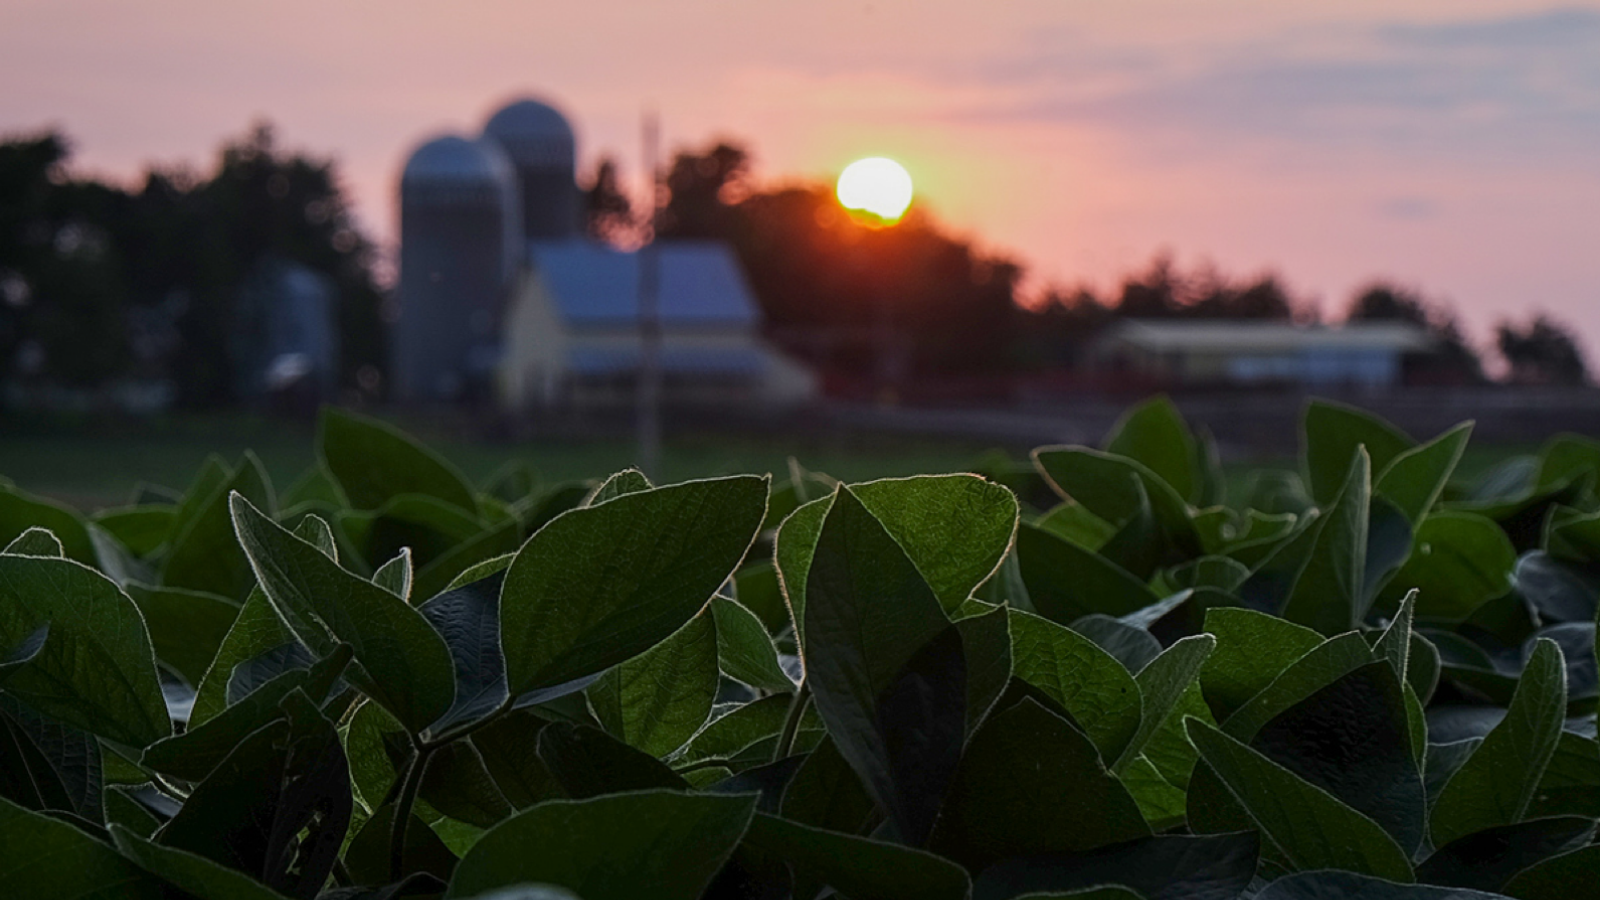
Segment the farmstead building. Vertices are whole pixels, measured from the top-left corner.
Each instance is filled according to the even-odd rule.
[[[1092,349],[1091,364],[1098,372],[1142,379],[1161,386],[1251,385],[1289,385],[1317,388],[1353,387],[1384,388],[1401,385],[1405,356],[1429,351],[1432,342],[1422,329],[1403,323],[1350,323],[1339,327],[1305,326],[1273,321],[1223,321],[1125,320],[1109,328]]]
[[[492,401],[513,414],[564,406],[601,405],[630,400],[641,365],[640,282],[654,266],[665,400],[743,404],[805,399],[814,389],[811,374],[772,349],[758,336],[759,312],[735,256],[726,246],[710,241],[663,241],[642,252],[625,252],[585,237],[581,198],[575,179],[575,137],[566,117],[542,102],[521,99],[493,114],[477,138],[443,134],[414,149],[402,174],[400,271],[392,343],[395,398],[414,403]]]

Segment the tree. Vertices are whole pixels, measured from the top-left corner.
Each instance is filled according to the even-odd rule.
[[[1385,281],[1375,281],[1358,290],[1347,309],[1346,320],[1353,322],[1403,322],[1423,328],[1433,342],[1433,351],[1407,359],[1408,380],[1415,381],[1477,384],[1485,381],[1481,359],[1466,341],[1455,313],[1445,301],[1430,301],[1417,291]]]
[[[279,150],[269,125],[257,125],[240,139],[225,144],[208,178],[182,170],[149,170],[141,188],[132,191],[66,176],[67,142],[58,133],[0,144],[0,353],[0,378],[18,369],[58,383],[91,388],[125,375],[170,379],[178,388],[180,402],[192,406],[222,405],[233,400],[233,360],[230,352],[235,296],[264,259],[287,259],[325,275],[337,286],[342,382],[354,385],[363,369],[382,366],[384,355],[379,306],[383,296],[375,278],[376,249],[358,232],[331,162]]]
[[[617,164],[613,158],[606,156],[599,162],[592,184],[584,193],[586,232],[592,239],[616,246],[621,246],[636,240],[638,224],[634,219],[631,201],[621,187]]]
[[[1511,380],[1518,383],[1581,385],[1588,383],[1587,367],[1574,333],[1567,327],[1544,314],[1539,314],[1521,329],[1502,321],[1497,328],[1497,345],[1509,367]]]
[[[894,227],[877,227],[857,221],[840,208],[829,185],[803,182],[760,192],[749,183],[749,155],[736,145],[721,141],[702,150],[677,153],[666,179],[670,194],[659,232],[663,238],[714,238],[734,246],[762,308],[769,335],[797,354],[823,365],[864,375],[873,370],[886,328],[914,371],[992,370],[1010,365],[1015,323],[1020,313],[1013,300],[1022,269],[1008,259],[983,252],[943,232],[931,219],[915,210]]]

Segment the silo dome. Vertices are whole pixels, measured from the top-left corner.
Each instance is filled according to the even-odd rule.
[[[575,138],[573,130],[566,118],[552,106],[533,99],[521,99],[504,106],[490,117],[484,127],[484,134],[500,143],[516,166],[572,171],[575,161]]]
[[[450,400],[472,395],[487,377],[482,360],[493,360],[498,342],[497,329],[523,243],[516,173],[500,148],[491,142],[446,135],[427,140],[412,152],[403,170],[400,186],[401,235],[398,316],[393,325],[391,346],[397,399],[413,401]]]
[[[401,179],[402,202],[413,200],[424,202],[471,202],[475,199],[498,203],[515,191],[515,170],[498,145],[487,141],[472,140],[456,135],[442,135],[427,141],[416,148],[407,160]]]
[[[575,179],[576,156],[574,131],[566,117],[550,105],[533,99],[520,99],[503,106],[489,118],[484,127],[484,137],[502,147],[515,169],[520,186],[523,226],[526,237],[532,239],[561,239],[575,236],[580,226],[579,197]]]

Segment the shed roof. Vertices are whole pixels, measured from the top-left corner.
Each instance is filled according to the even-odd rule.
[[[640,253],[622,251],[586,240],[530,241],[529,257],[535,273],[548,288],[562,316],[574,325],[620,325],[637,321],[639,305]],[[659,258],[658,310],[662,323],[749,326],[757,321],[756,305],[735,256],[725,244],[712,241],[668,241],[654,246]]]
[[[1316,350],[1413,352],[1428,349],[1433,342],[1423,330],[1411,324],[1395,322],[1368,322],[1348,323],[1339,327],[1305,326],[1273,321],[1239,321],[1125,320],[1109,328],[1102,339],[1131,345],[1154,352],[1267,353],[1293,353]]]

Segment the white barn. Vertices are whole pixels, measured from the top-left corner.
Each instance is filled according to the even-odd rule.
[[[523,411],[569,404],[592,405],[631,401],[641,362],[640,302],[641,253],[622,251],[587,240],[530,241],[527,268],[511,299],[505,317],[499,393],[509,410]],[[805,399],[816,390],[811,373],[764,345],[758,334],[759,314],[736,258],[727,246],[713,241],[664,241],[652,248],[658,267],[657,309],[661,330],[660,359],[667,396],[679,401],[788,403]]]

